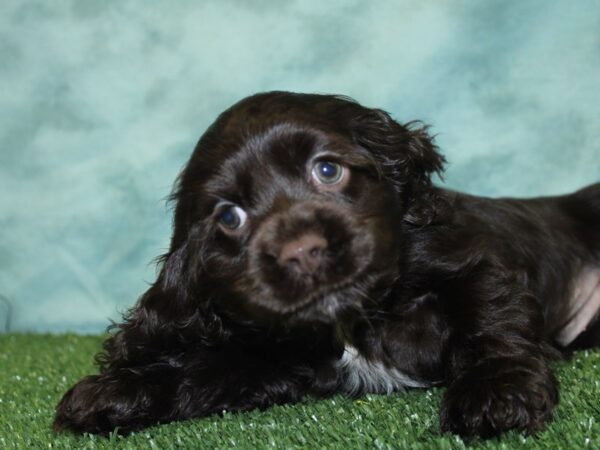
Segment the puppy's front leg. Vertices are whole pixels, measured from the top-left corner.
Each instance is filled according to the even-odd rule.
[[[224,411],[239,411],[267,407],[274,404],[296,401],[303,395],[303,390],[299,384],[299,377],[291,375],[285,367],[269,365],[254,356],[235,351],[203,349],[187,352],[178,358],[169,358],[169,362],[148,364],[144,366],[107,369],[100,374],[83,378],[67,392],[57,407],[54,425],[55,430],[68,430],[78,433],[84,432],[106,434],[116,429],[122,434],[160,423],[205,416]]]
[[[465,277],[459,277],[450,283],[445,293],[451,333],[445,356],[449,386],[444,398],[441,413],[441,425],[443,430],[457,433],[465,437],[490,437],[513,428],[532,433],[542,429],[545,422],[551,418],[553,408],[558,400],[557,384],[549,364],[554,354],[550,346],[544,339],[544,326],[541,306],[537,300],[526,288],[519,284],[511,273],[501,267],[482,263]]]

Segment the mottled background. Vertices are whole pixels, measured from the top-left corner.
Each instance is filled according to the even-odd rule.
[[[433,124],[438,143],[449,159],[447,185],[487,196],[559,194],[600,179],[600,1],[489,1],[418,1],[228,0],[163,2],[129,1],[4,1],[0,3],[0,295],[12,302],[11,330],[98,332],[130,306],[156,276],[152,259],[167,249],[171,216],[164,200],[200,134],[221,110],[250,93],[274,89],[347,94],[367,105],[385,108],[401,121],[419,118]],[[0,298],[0,331],[6,316],[6,304]]]

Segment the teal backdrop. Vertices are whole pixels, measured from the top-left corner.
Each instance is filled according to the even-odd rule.
[[[448,159],[447,186],[489,196],[533,196],[567,192],[600,180],[600,1],[329,1],[319,0],[89,1],[71,0],[11,1],[0,1],[0,329],[4,328],[10,300],[10,330],[99,332],[131,306],[155,276],[154,258],[166,250],[170,235],[171,214],[164,201],[199,136],[220,111],[242,97],[260,91],[277,89],[350,95],[365,105],[384,108],[400,121],[420,119],[432,124],[438,143]]]

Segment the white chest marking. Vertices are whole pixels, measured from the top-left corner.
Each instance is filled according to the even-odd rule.
[[[362,393],[384,393],[388,394],[394,391],[402,391],[407,387],[425,387],[429,385],[413,379],[395,368],[386,366],[383,362],[368,360],[353,346],[346,345],[342,356],[336,365],[338,370],[342,372],[343,390],[352,395]]]

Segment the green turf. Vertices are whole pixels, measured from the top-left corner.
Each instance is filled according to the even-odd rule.
[[[337,449],[366,448],[457,449],[468,447],[492,449],[521,448],[570,449],[583,448],[600,449],[600,351],[578,352],[571,361],[559,364],[557,370],[561,385],[561,401],[556,411],[554,420],[545,431],[534,437],[526,437],[518,433],[509,433],[500,439],[466,444],[456,436],[441,434],[438,427],[438,409],[443,389],[415,390],[407,393],[388,396],[369,395],[359,400],[350,400],[340,397],[322,401],[308,401],[299,405],[275,407],[267,411],[235,414],[169,424],[151,428],[124,438],[117,436],[106,438],[89,435],[77,437],[66,434],[55,435],[50,428],[54,406],[67,388],[80,377],[94,371],[92,356],[100,347],[101,337],[69,335],[64,336],[0,334],[0,448],[75,448],[79,449],[122,448],[249,448],[326,448]]]

